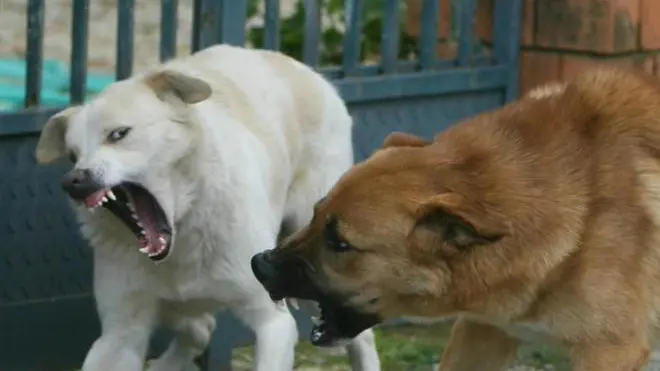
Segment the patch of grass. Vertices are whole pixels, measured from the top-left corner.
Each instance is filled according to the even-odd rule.
[[[438,324],[414,326],[410,325],[381,328],[375,328],[376,341],[382,365],[382,371],[429,371],[433,369],[433,365],[438,363],[450,337],[452,323],[442,323]],[[307,342],[300,342],[296,349],[295,371],[351,371],[344,349],[325,349],[316,347]],[[526,344],[521,347],[518,359],[511,370],[522,371],[570,371],[571,367],[565,353],[561,350],[552,347],[533,344]],[[252,369],[253,345],[235,349],[232,362],[235,371],[247,371]]]
[[[519,353],[519,359],[518,363],[534,367],[540,370],[550,369],[556,371],[571,371],[572,367],[565,351],[557,349],[553,347],[536,345],[537,344],[525,344]]]
[[[427,371],[432,370],[433,365],[439,362],[442,353],[449,339],[452,323],[442,323],[433,325],[413,326],[409,325],[375,329],[376,340],[383,371]],[[344,350],[332,350],[317,348],[306,342],[302,342],[297,345],[295,371],[346,371],[350,370]],[[531,370],[570,371],[571,367],[564,352],[550,347],[540,346],[533,344],[525,344],[520,351],[519,358],[515,365],[514,370]],[[246,371],[251,369],[252,346],[235,349],[233,361],[234,368],[238,371]]]

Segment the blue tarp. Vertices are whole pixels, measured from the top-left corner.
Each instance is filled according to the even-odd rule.
[[[26,80],[26,62],[22,59],[0,59],[0,111],[11,111],[21,109],[24,101]],[[47,107],[61,107],[69,104],[69,89],[70,85],[69,68],[64,62],[53,60],[45,60],[43,65],[42,78],[41,105]],[[95,95],[115,80],[115,76],[89,73],[87,79],[86,98]]]

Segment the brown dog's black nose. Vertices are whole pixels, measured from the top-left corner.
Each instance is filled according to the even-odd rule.
[[[252,257],[251,262],[251,268],[255,276],[259,282],[265,285],[275,276],[275,270],[272,264],[271,258],[269,252],[265,251],[257,254]]]
[[[277,271],[273,263],[271,253],[270,251],[264,251],[253,256],[251,260],[251,268],[255,276],[268,292],[273,300],[280,300],[284,297],[279,292],[279,284],[277,275]]]
[[[88,169],[73,169],[64,175],[61,181],[61,185],[65,192],[67,192],[73,199],[83,199],[102,188],[100,184],[94,179],[92,172]]]

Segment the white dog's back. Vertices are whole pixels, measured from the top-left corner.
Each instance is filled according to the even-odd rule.
[[[211,105],[213,111],[221,107],[225,114],[234,118],[233,123],[241,126],[259,141],[265,152],[264,161],[270,165],[261,169],[264,181],[271,186],[270,193],[271,206],[277,209],[284,205],[283,217],[298,225],[305,225],[301,219],[311,219],[311,205],[323,196],[333,182],[353,163],[352,138],[352,121],[343,102],[331,84],[309,67],[281,53],[264,50],[253,50],[227,45],[219,45],[198,52],[191,56],[166,63],[163,68],[175,70],[204,78],[212,87],[213,93],[210,99],[199,104],[199,110],[203,112]],[[221,122],[211,120],[207,122],[210,131],[220,130],[227,139],[227,127]],[[232,137],[227,140],[235,141],[237,137]],[[309,178],[323,178],[314,181]],[[282,187],[290,190],[284,193]]]

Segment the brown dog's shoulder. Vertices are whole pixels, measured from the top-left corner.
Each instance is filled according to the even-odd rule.
[[[629,68],[609,66],[601,66],[589,70],[577,76],[567,86],[567,91],[573,92],[572,98],[576,99],[586,108],[593,110],[610,117],[628,117],[633,118],[650,109],[660,109],[660,80],[642,71]]]

